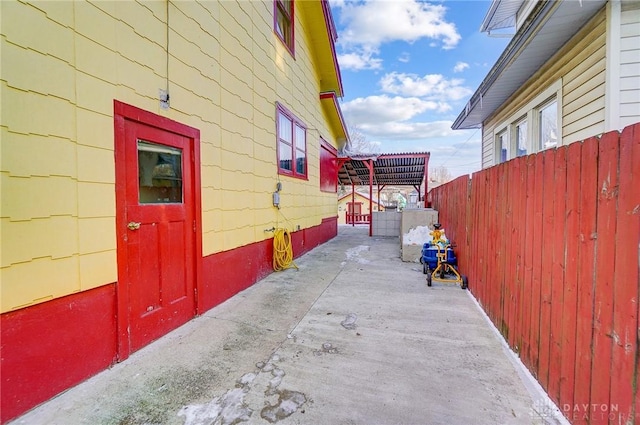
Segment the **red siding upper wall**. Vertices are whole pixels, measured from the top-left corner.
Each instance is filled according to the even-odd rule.
[[[321,139],[320,152],[320,190],[326,192],[337,193],[337,178],[338,174],[337,163],[337,153],[335,149],[325,141]]]

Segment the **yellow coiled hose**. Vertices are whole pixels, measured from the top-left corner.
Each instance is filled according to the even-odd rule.
[[[274,230],[273,247],[274,251],[273,256],[273,267],[275,271],[281,271],[291,267],[299,268],[293,262],[293,252],[290,233],[285,229],[279,228]]]

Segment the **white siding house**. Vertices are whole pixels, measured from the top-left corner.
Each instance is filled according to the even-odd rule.
[[[596,0],[578,2],[569,0],[551,2],[539,1],[505,1],[493,0],[480,30],[490,33],[515,26],[515,34],[505,50],[454,122],[452,129],[482,128],[482,167],[486,168],[513,158],[581,140],[613,130],[620,130],[626,126],[640,121],[640,1]]]

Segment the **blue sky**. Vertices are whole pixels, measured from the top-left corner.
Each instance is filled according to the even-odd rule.
[[[394,0],[329,0],[338,32],[337,52],[344,86],[344,96],[340,104],[349,127],[355,127],[379,152],[386,153],[431,151],[430,168],[441,166],[448,168],[453,177],[479,170],[481,165],[480,130],[451,130],[451,125],[504,49],[509,40],[505,38],[493,38],[478,31],[491,2],[486,0],[447,1]]]

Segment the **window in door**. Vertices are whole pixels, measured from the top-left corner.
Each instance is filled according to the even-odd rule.
[[[138,170],[139,204],[173,203],[183,203],[182,176],[182,152],[180,149],[166,146],[141,140],[138,140]]]

